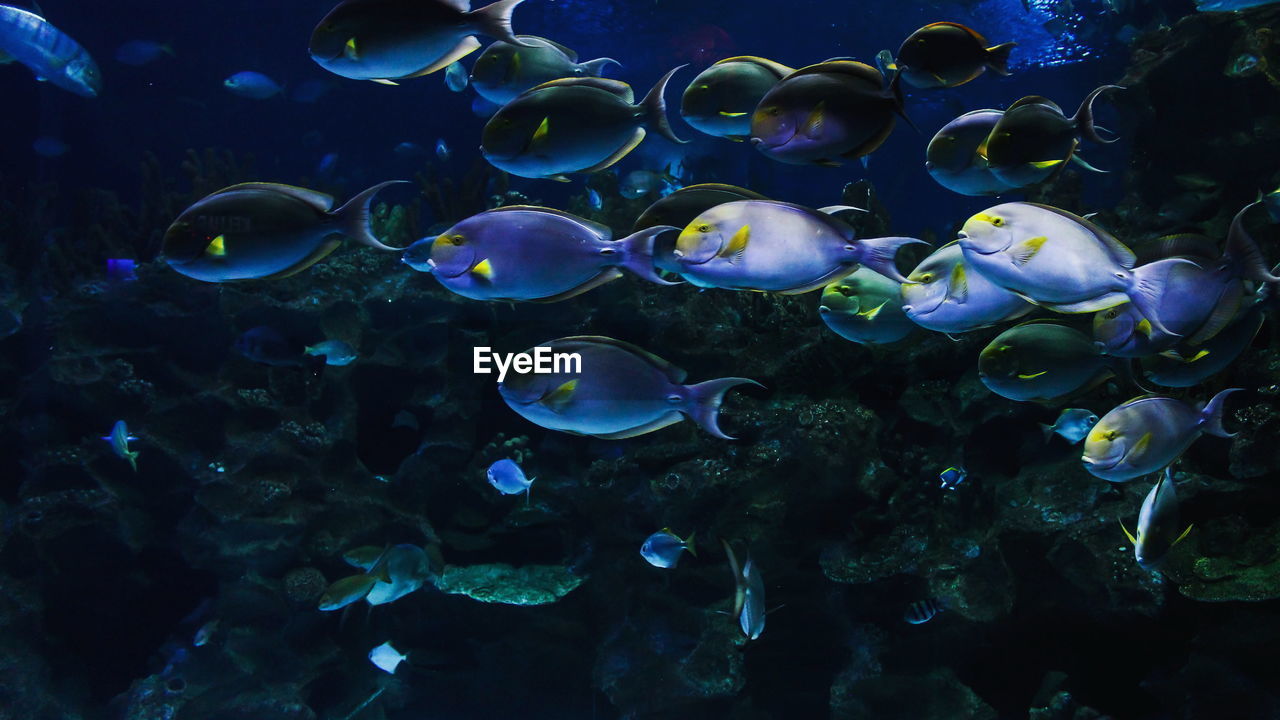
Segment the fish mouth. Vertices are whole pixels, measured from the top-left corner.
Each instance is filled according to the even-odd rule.
[[[1104,472],[1114,469],[1125,459],[1125,453],[1122,453],[1108,458],[1098,459],[1092,458],[1088,455],[1082,456],[1082,461],[1088,470]]]

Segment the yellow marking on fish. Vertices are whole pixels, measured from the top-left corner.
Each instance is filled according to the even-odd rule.
[[[1129,455],[1134,456],[1142,455],[1150,445],[1153,437],[1152,432],[1147,432],[1142,436],[1129,452]]]
[[[347,59],[358,62],[360,59],[357,41],[355,37],[351,37],[345,44],[343,52],[344,55]]]
[[[957,263],[953,268],[950,279],[948,295],[955,300],[958,304],[962,304],[966,301],[969,290],[966,273],[963,264]]]
[[[219,235],[213,239],[207,247],[205,253],[214,257],[223,257],[226,255],[225,240],[225,235]]]
[[[869,321],[871,321],[875,319],[883,308],[888,304],[887,300],[874,308],[862,312],[856,313],[860,316],[863,317]]]
[[[532,136],[530,146],[534,145],[544,140],[549,133],[549,116],[544,118]]]
[[[1000,227],[1004,225],[1003,217],[982,212],[975,215],[971,218],[972,221],[981,222],[985,222],[997,227]]]
[[[808,137],[815,138],[821,133],[825,117],[825,100],[818,103],[810,114],[805,123],[802,132]]]
[[[1210,351],[1202,349],[1198,351],[1196,355],[1186,360],[1187,363],[1191,363],[1208,356],[1211,354]]]
[[[1025,374],[1021,373],[1016,376],[1022,380],[1028,380],[1036,378],[1047,374],[1047,371],[1041,371],[1036,373],[1027,373]]]
[[[719,115],[723,117],[728,117],[735,118],[744,116],[749,113],[743,112],[734,112],[720,111]]]
[[[1136,328],[1137,332],[1147,338],[1150,338],[1153,331],[1152,324],[1145,318],[1139,322]]]
[[[394,86],[398,86],[398,83],[392,81],[388,79],[373,79],[370,81],[381,85]]]
[[[517,53],[512,56],[512,60],[509,68],[509,72],[506,79],[509,81],[513,81],[518,75],[520,71],[522,63],[520,54]]]
[[[1038,236],[1027,240],[1012,248],[1010,252],[1015,263],[1019,265],[1025,265],[1038,253],[1047,241],[1047,236]]]
[[[1086,442],[1089,443],[1097,443],[1110,441],[1112,439],[1108,435],[1109,431],[1099,424],[1094,429],[1089,435]]]
[[[732,262],[740,258],[748,245],[750,237],[751,229],[750,224],[745,224],[736,231],[725,248],[717,255],[720,257],[730,257]]]
[[[493,269],[490,260],[486,258],[471,268],[470,272],[487,280],[491,280],[493,275]]]
[[[554,412],[560,413],[571,400],[576,390],[578,383],[577,378],[564,383],[541,399],[539,402]]]
[[[1050,160],[1029,162],[1028,165],[1037,169],[1045,169],[1055,167],[1065,162],[1065,160],[1060,159],[1058,160]]]
[[[984,161],[989,161],[988,152],[988,146],[989,136],[984,139],[976,149],[974,153]]]
[[[1194,524],[1190,524],[1183,532],[1171,545],[1171,547],[1177,544],[1187,537],[1190,532],[1194,526]]]
[[[1130,542],[1131,544],[1138,545],[1138,538],[1127,529],[1121,519],[1120,524],[1122,530]]]

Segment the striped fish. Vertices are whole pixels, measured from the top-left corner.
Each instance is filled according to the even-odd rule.
[[[96,97],[101,89],[101,73],[95,61],[81,45],[37,14],[30,11],[6,5],[0,5],[0,61],[16,60],[31,69],[39,80],[50,82],[59,87],[84,97]]]
[[[945,605],[941,600],[930,598],[911,603],[907,608],[904,614],[904,621],[914,625],[922,624],[930,620],[945,609]]]

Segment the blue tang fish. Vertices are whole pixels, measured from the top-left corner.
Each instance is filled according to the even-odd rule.
[[[522,0],[503,0],[472,11],[468,0],[343,0],[324,17],[313,31],[309,46],[310,55],[320,66],[337,75],[358,80],[369,80],[392,84],[397,80],[423,76],[446,68],[481,47],[474,34],[482,34],[517,45],[524,45],[512,34],[511,13]]]
[[[1240,389],[1227,389],[1218,393],[1206,405],[1193,407],[1177,399],[1153,395],[1143,396],[1120,405],[1103,416],[1086,438],[1082,459],[1087,470],[1097,477],[1114,482],[1124,482],[1162,470],[1174,461],[1203,433],[1225,438],[1234,437],[1222,425],[1225,398]]]
[[[465,68],[461,62],[454,62],[446,68],[445,75],[445,83],[447,88],[454,92],[461,92],[465,90],[468,85],[469,79]]]
[[[495,462],[486,470],[487,481],[502,494],[509,495],[522,493],[526,494],[526,504],[528,500],[532,484],[536,478],[527,477],[521,467],[514,461],[510,459],[503,459]]]
[[[1180,264],[1194,264],[1177,257],[1135,267],[1136,255],[1109,233],[1085,219],[1056,207],[1019,202],[997,205],[973,216],[963,225],[959,241],[966,263],[991,281],[1055,312],[1084,313],[1107,309],[1129,300],[1157,329],[1169,333],[1156,316],[1160,296],[1166,291],[1169,273]]]
[[[305,270],[335,250],[344,238],[352,238],[364,245],[386,251],[401,250],[383,244],[374,235],[369,225],[371,201],[379,191],[400,181],[392,181],[369,188],[335,211],[333,197],[313,190],[272,183],[245,183],[225,188],[202,199],[183,212],[168,229],[163,240],[162,252],[169,265],[179,273],[207,282],[219,282],[286,277]]]
[[[964,333],[1015,319],[1031,312],[1036,307],[1018,295],[995,284],[967,265],[958,242],[952,242],[938,249],[923,260],[901,285],[904,312],[910,320],[927,329],[950,334]]]
[[[7,5],[0,5],[0,55],[15,59],[33,71],[38,80],[47,81],[58,87],[84,97],[95,97],[102,91],[102,79],[100,69],[88,52],[73,39],[52,25],[36,13]]]
[[[511,373],[499,386],[500,395],[513,410],[533,423],[549,429],[612,440],[628,438],[652,432],[682,420],[686,416],[715,437],[732,440],[718,428],[719,409],[726,391],[741,384],[760,386],[756,381],[738,377],[722,378],[691,385],[684,384],[686,372],[633,345],[606,337],[582,336],[553,340],[529,351],[530,356],[541,347],[568,362],[552,363],[552,373]]]
[[[954,490],[967,479],[967,472],[962,468],[952,467],[948,467],[939,474],[940,484],[940,488],[948,490]]]
[[[682,552],[687,550],[690,554],[696,556],[696,552],[694,548],[694,535],[690,534],[688,538],[682,540],[667,527],[654,533],[647,538],[642,545],[640,553],[647,562],[655,567],[667,569],[675,567]]]
[[[696,217],[678,236],[675,252],[680,274],[697,286],[798,294],[815,290],[852,273],[860,264],[898,282],[906,281],[893,263],[898,249],[907,244],[927,244],[921,240],[903,237],[856,239],[853,227],[826,213],[843,208],[828,208],[823,212],[797,205],[773,201],[745,200],[718,205]]]
[[[425,266],[448,290],[475,300],[553,302],[573,297],[622,276],[624,269],[653,283],[672,285],[657,275],[652,261],[655,238],[677,228],[662,226],[647,229],[618,240],[612,239],[612,231],[606,226],[555,209],[529,206],[506,206],[471,216],[432,239],[419,241],[405,251],[404,262],[419,269]]]
[[[129,434],[128,428],[124,420],[119,420],[113,426],[111,433],[107,436],[100,438],[109,443],[114,454],[128,462],[136,473],[139,452],[130,450],[129,442],[140,439]]]

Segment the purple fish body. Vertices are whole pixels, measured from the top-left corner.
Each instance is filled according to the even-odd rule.
[[[499,385],[499,393],[511,408],[531,422],[552,430],[607,439],[623,439],[647,433],[675,423],[687,416],[712,435],[731,440],[719,428],[717,422],[719,407],[726,391],[738,385],[759,383],[743,378],[723,378],[692,385],[683,384],[686,372],[633,345],[606,337],[582,336],[558,339],[540,345],[554,353],[577,355],[581,362],[553,363],[553,371],[546,373],[510,373]]]
[[[1180,400],[1161,396],[1144,396],[1120,405],[1103,416],[1086,437],[1082,459],[1088,472],[1100,478],[1114,482],[1124,482],[1159,471],[1175,461],[1197,438],[1206,433],[1221,437],[1232,437],[1221,425],[1225,398],[1239,389],[1228,389],[1219,393],[1202,408],[1193,407]]]
[[[772,159],[791,164],[833,164],[842,159],[855,159],[871,153],[887,139],[896,122],[896,114],[901,111],[901,100],[894,88],[886,88],[883,75],[876,69],[862,63],[845,60],[832,60],[803,68],[785,77],[766,93],[752,116],[751,140],[758,150]]]
[[[1016,294],[993,283],[966,265],[960,245],[953,242],[940,248],[923,260],[901,286],[904,312],[909,319],[926,329],[947,333],[963,333],[1022,317],[1036,307]]]
[[[1003,115],[1003,111],[984,109],[969,112],[951,121],[940,130],[929,143],[926,152],[926,171],[942,186],[954,192],[969,196],[998,195],[1016,188],[996,177],[986,159],[980,154],[979,150],[995,125]]]
[[[480,213],[455,225],[432,241],[428,268],[446,288],[462,296],[477,300],[551,302],[570,298],[621,276],[624,269],[658,284],[671,284],[659,278],[653,267],[653,238],[678,229],[667,226],[652,227],[616,241],[608,227],[555,209],[526,206],[510,206]]]
[[[745,200],[718,205],[701,214],[683,230],[677,240],[675,254],[679,273],[695,285],[740,290],[753,290],[797,294],[815,290],[854,272],[861,263],[890,279],[901,282],[905,280],[894,264],[897,250],[904,245],[924,242],[913,238],[887,238],[855,239],[852,227],[828,215],[799,205],[765,200]]]

